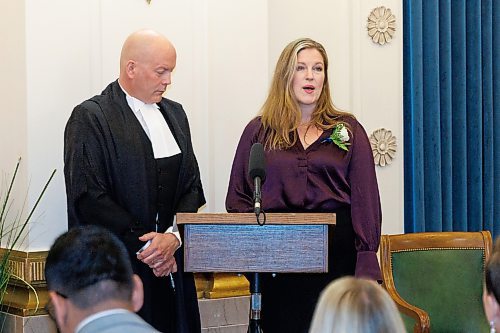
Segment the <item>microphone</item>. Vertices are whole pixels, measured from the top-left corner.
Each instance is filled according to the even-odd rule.
[[[254,180],[254,194],[253,198],[254,202],[254,211],[257,217],[261,212],[261,185],[264,181],[266,176],[265,165],[265,158],[263,146],[261,143],[254,143],[251,148],[249,160],[249,169],[248,173],[250,177]]]

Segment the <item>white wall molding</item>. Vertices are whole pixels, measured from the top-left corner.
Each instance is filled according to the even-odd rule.
[[[2,5],[0,13],[0,26],[5,33],[0,33],[0,41],[13,51],[0,55],[10,65],[0,82],[0,89],[7,107],[2,111],[2,170],[8,173],[15,162],[12,157],[22,154],[25,162],[26,179],[31,179],[29,201],[32,201],[52,169],[57,168],[58,172],[39,209],[28,239],[28,251],[46,250],[56,237],[66,229],[65,190],[63,176],[63,133],[65,124],[74,106],[104,89],[107,84],[117,78],[121,45],[130,32],[143,28],[157,29],[173,41],[178,51],[177,67],[166,96],[183,104],[190,120],[194,146],[200,166],[208,203],[203,210],[207,212],[224,212],[224,202],[234,153],[243,128],[258,112],[266,96],[275,63],[283,47],[293,39],[306,36],[316,39],[325,45],[331,61],[330,76],[335,105],[357,115],[369,133],[374,129],[382,127],[391,129],[396,137],[402,138],[402,5],[400,1],[388,0],[383,4],[396,14],[398,29],[392,42],[381,49],[370,40],[366,32],[366,18],[372,8],[382,5],[373,0],[312,0],[305,9],[303,2],[292,0],[218,0],[152,1],[149,6],[146,1],[128,0],[85,0],[68,2],[63,0],[25,0]],[[377,170],[382,198],[384,219],[383,232],[401,232],[403,228],[403,195],[402,149],[398,149],[398,154],[392,165],[382,170]],[[16,138],[14,146],[8,141]],[[4,119],[14,126],[5,125]],[[383,62],[385,68],[377,68]]]

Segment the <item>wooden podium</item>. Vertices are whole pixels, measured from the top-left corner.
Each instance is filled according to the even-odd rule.
[[[284,272],[319,273],[328,271],[328,226],[336,224],[335,213],[266,213],[266,224],[261,226],[256,223],[256,216],[252,213],[177,213],[177,224],[184,227],[184,267],[187,272],[234,272],[238,273],[259,272],[284,273]]]
[[[336,223],[335,213],[266,213],[266,222],[263,226],[258,224],[256,215],[252,213],[177,213],[177,224],[184,227],[184,269],[189,272],[227,272],[250,273],[250,290],[251,294],[248,333],[262,333],[260,326],[261,298],[259,272],[280,273],[291,272],[304,273],[317,273],[328,272],[328,226]]]

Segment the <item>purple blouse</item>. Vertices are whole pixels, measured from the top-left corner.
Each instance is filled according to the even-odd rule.
[[[378,280],[382,279],[376,255],[380,240],[381,228],[381,207],[372,152],[367,135],[363,127],[352,117],[342,119],[350,125],[349,151],[344,151],[333,143],[323,141],[330,136],[333,130],[325,131],[318,140],[304,150],[299,139],[294,146],[286,150],[265,151],[266,163],[266,178],[262,186],[262,207],[267,212],[334,212],[341,208],[350,207],[353,227],[356,235],[355,244],[357,252],[356,275]],[[226,201],[227,212],[253,212],[253,182],[248,175],[248,162],[251,146],[257,142],[265,143],[265,135],[260,117],[256,117],[247,125],[240,139],[233,163]]]

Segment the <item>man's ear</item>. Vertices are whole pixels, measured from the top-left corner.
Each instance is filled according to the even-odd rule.
[[[500,306],[497,301],[494,295],[492,294],[488,294],[487,292],[483,292],[483,303],[485,311],[488,321],[496,320],[496,319],[500,317]]]
[[[51,314],[54,318],[59,328],[64,328],[67,324],[66,320],[68,317],[68,309],[67,300],[53,291],[49,291],[49,298],[52,308],[49,310],[52,312]]]
[[[138,312],[142,307],[144,299],[144,296],[143,285],[142,281],[138,275],[134,274],[133,277],[133,285],[132,300],[131,298],[133,310],[134,312]]]
[[[133,78],[135,75],[136,65],[137,65],[134,60],[129,60],[126,65],[126,74],[128,78]]]

